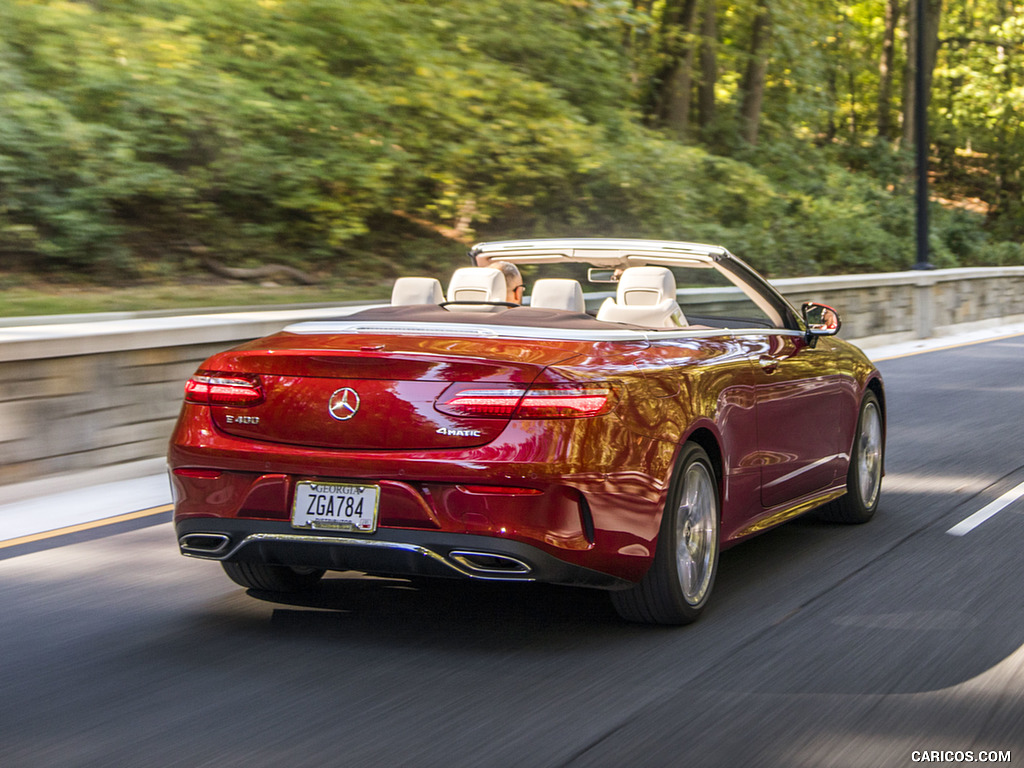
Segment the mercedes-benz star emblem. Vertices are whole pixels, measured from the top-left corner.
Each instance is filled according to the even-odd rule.
[[[354,389],[346,387],[335,391],[332,395],[329,402],[329,411],[331,416],[336,420],[343,421],[351,419],[359,409],[360,401],[358,394]]]

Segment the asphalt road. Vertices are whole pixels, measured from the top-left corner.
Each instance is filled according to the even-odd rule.
[[[224,578],[218,565],[180,557],[168,523],[131,530],[109,528],[0,555],[0,767],[177,766],[315,767],[754,766],[905,766],[936,750],[1024,761],[1024,500],[1018,500],[962,537],[946,531],[1024,481],[1024,336],[881,362],[889,396],[889,451],[880,512],[866,526],[842,527],[801,519],[724,553],[712,605],[699,624],[678,630],[621,624],[602,593],[555,588],[460,584],[412,585],[379,579],[329,579],[307,605],[271,603],[250,596]]]

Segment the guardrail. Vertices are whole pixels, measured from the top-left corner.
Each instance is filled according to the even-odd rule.
[[[355,311],[359,307],[340,306],[222,313],[185,316],[118,316],[70,323],[47,318],[32,325],[0,327],[0,487],[59,476],[71,472],[103,469],[106,480],[127,472],[160,471],[169,435],[181,404],[183,383],[203,360],[215,352],[273,332],[293,322],[337,316]],[[844,320],[841,336],[867,346],[911,340],[1024,320],[1024,266],[777,280],[772,282],[796,305],[810,299],[835,306]],[[735,291],[729,289],[680,290],[681,305],[726,307]],[[133,470],[118,469],[133,461]]]

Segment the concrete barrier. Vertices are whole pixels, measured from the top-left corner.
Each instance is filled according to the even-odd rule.
[[[184,383],[202,361],[214,353],[276,331],[293,322],[338,316],[358,309],[337,307],[166,317],[122,317],[91,322],[53,323],[0,328],[0,487],[83,470],[107,469],[97,474],[98,481],[124,479],[121,464],[146,460],[128,475],[159,470],[173,423],[180,409]],[[0,502],[10,500],[0,492]]]
[[[839,311],[843,322],[842,336],[866,347],[965,332],[1024,320],[1024,267],[1002,267],[998,268],[969,268],[821,278],[776,279],[773,283],[796,307],[805,301],[815,300],[829,304]]]
[[[32,487],[43,491],[48,479],[91,469],[100,480],[159,470],[173,423],[180,407],[183,383],[204,359],[215,352],[280,329],[293,322],[350,314],[358,308],[347,306],[165,317],[135,317],[119,314],[115,319],[0,327],[0,488],[33,481]],[[1024,266],[778,280],[773,283],[796,305],[811,299],[835,306],[844,320],[841,336],[870,347],[1024,320]],[[681,290],[679,299],[684,308],[727,306],[735,293],[728,289]]]

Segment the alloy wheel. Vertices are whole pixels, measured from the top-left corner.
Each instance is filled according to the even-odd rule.
[[[717,545],[717,508],[714,481],[707,466],[702,461],[694,461],[687,468],[683,481],[682,497],[676,519],[676,551],[677,571],[683,596],[689,605],[698,605],[705,598],[711,585]]]
[[[882,435],[881,418],[878,406],[875,402],[867,402],[863,411],[857,449],[857,478],[859,494],[865,507],[870,508],[876,503],[880,488],[882,464]]]

